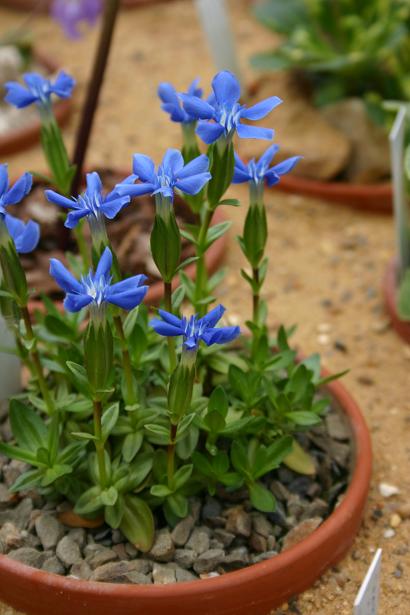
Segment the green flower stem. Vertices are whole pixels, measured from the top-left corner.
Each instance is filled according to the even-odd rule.
[[[253,268],[252,272],[253,276],[254,285],[253,290],[253,311],[252,320],[254,325],[258,326],[259,320],[260,293],[259,286],[260,288],[259,268]]]
[[[175,342],[175,338],[169,336],[167,339],[168,344],[168,348],[170,367],[171,374],[175,369],[177,361],[176,356]],[[165,310],[173,314],[172,305],[172,283],[164,281],[164,296]]]
[[[104,444],[102,438],[102,426],[101,422],[102,414],[102,402],[99,400],[94,400],[93,403],[94,432],[95,438],[96,436],[95,445],[96,449],[98,466],[99,470],[100,484],[103,489],[107,486],[107,475],[105,461],[105,453]]]
[[[32,327],[31,318],[27,307],[21,307],[21,312],[25,325],[27,338],[32,344],[32,348],[30,351],[30,355],[33,367],[40,391],[47,408],[49,414],[51,415],[55,413],[55,406],[47,385],[44,375],[39,355],[36,346],[36,338]]]
[[[84,233],[84,225],[82,220],[80,220],[78,225],[74,228],[74,234],[77,244],[80,255],[83,263],[83,267],[84,271],[88,271],[91,266],[91,259],[86,239]]]
[[[137,403],[137,394],[133,376],[133,372],[127,341],[125,335],[121,315],[117,314],[114,317],[114,322],[120,342],[122,354],[122,365],[124,370],[124,374],[126,386],[127,399],[125,400],[128,405],[133,405]]]
[[[207,208],[202,220],[197,242],[197,254],[198,259],[196,263],[195,308],[197,312],[200,316],[204,316],[207,310],[206,306],[199,302],[203,299],[207,289],[207,274],[205,258],[206,252],[206,246],[207,234],[215,211]]]
[[[175,470],[175,455],[176,437],[177,433],[178,425],[172,424],[171,422],[170,431],[170,442],[167,449],[167,471],[168,485],[171,485],[173,478]]]

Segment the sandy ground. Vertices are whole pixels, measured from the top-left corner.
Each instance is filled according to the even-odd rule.
[[[409,458],[410,414],[409,386],[410,352],[390,328],[383,311],[380,284],[385,267],[394,250],[392,218],[358,213],[342,207],[281,193],[276,190],[267,195],[270,229],[269,251],[271,266],[265,289],[270,308],[270,323],[298,324],[295,340],[305,353],[320,351],[327,366],[332,370],[351,369],[343,380],[359,403],[370,425],[374,447],[374,476],[366,517],[353,549],[336,570],[331,571],[313,588],[276,613],[300,613],[307,615],[349,615],[362,579],[377,547],[383,547],[383,565],[380,613],[403,615],[410,612],[410,520],[404,519],[394,531],[389,531],[391,514],[403,505],[410,506]],[[215,71],[198,23],[193,3],[188,0],[177,0],[173,3],[123,13],[120,18],[111,61],[93,135],[88,161],[90,166],[105,164],[128,168],[134,151],[145,152],[159,161],[166,147],[179,145],[179,127],[170,123],[160,110],[156,95],[157,82],[167,79],[182,89],[197,75],[206,85]],[[48,50],[78,81],[75,102],[77,109],[83,96],[96,38],[95,31],[76,44],[67,42],[54,24],[42,17],[32,24],[39,46]],[[243,259],[234,238],[240,230],[245,207],[238,209],[230,208],[226,213],[234,218],[225,284],[219,290],[221,300],[239,321],[247,320],[251,308],[245,284],[239,276],[238,265]],[[230,0],[232,20],[245,81],[253,79],[248,64],[248,55],[271,44],[271,36],[249,18],[246,0]],[[38,147],[8,160],[13,175],[23,170],[43,167],[42,154]],[[387,500],[381,497],[378,486],[381,481],[397,485],[401,494]],[[19,15],[1,9],[0,30],[18,24]],[[246,202],[246,189],[237,186],[231,193]],[[71,145],[76,121],[75,116],[66,134]],[[0,615],[17,615],[12,609],[0,605]],[[277,91],[286,100],[286,92]]]

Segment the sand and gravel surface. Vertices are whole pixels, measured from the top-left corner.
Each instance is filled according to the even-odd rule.
[[[367,215],[335,205],[280,193],[276,190],[267,194],[270,230],[269,250],[271,267],[265,288],[265,296],[270,306],[269,324],[299,324],[294,339],[305,353],[321,351],[325,365],[332,370],[351,369],[343,380],[360,405],[371,429],[374,448],[374,470],[372,487],[363,526],[350,553],[336,569],[329,572],[312,588],[276,613],[300,613],[304,615],[349,615],[360,583],[377,547],[383,547],[383,558],[380,612],[400,615],[410,613],[410,422],[410,351],[393,332],[384,313],[380,291],[381,278],[394,249],[392,219],[388,216]],[[203,83],[208,84],[214,68],[198,23],[193,3],[189,0],[177,0],[173,3],[124,12],[120,17],[110,64],[93,135],[88,161],[89,167],[107,165],[129,168],[132,154],[138,151],[149,154],[158,161],[167,147],[179,145],[179,127],[170,123],[161,111],[156,96],[156,84],[164,79],[184,89],[193,77],[200,76]],[[39,46],[44,48],[78,79],[75,101],[77,111],[83,97],[97,35],[95,31],[77,43],[66,42],[57,27],[44,17],[33,21],[32,28]],[[245,285],[237,269],[243,258],[235,241],[245,212],[245,207],[226,211],[234,220],[228,257],[226,281],[219,290],[220,298],[236,321],[243,322],[249,317],[251,307]],[[271,36],[250,19],[246,0],[230,0],[231,15],[245,83],[253,79],[248,62],[249,54],[271,45]],[[13,175],[23,170],[43,168],[41,149],[34,148],[8,160]],[[22,15],[2,9],[0,13],[0,31],[17,25]],[[384,482],[397,487],[399,494],[388,498],[381,496],[379,485]],[[246,202],[246,188],[236,186],[229,195]],[[78,116],[76,112],[66,134],[71,146]],[[278,80],[278,94],[288,103],[282,80]],[[0,605],[0,615],[17,615],[11,608]]]

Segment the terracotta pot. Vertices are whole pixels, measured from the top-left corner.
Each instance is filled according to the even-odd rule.
[[[48,12],[52,0],[0,0],[0,6],[4,6],[10,8],[22,11],[35,11]],[[150,4],[169,2],[172,0],[121,0],[122,6],[125,8],[134,8]]]
[[[388,264],[383,281],[382,290],[387,311],[390,317],[393,327],[400,337],[410,345],[410,322],[401,320],[397,310],[396,302],[397,298],[397,285],[398,277],[397,264],[395,258]]]
[[[355,463],[350,484],[341,503],[324,523],[306,539],[271,559],[219,577],[178,584],[157,586],[117,585],[84,581],[66,578],[28,567],[5,556],[0,556],[0,599],[17,609],[31,615],[111,615],[116,612],[120,615],[164,615],[164,613],[184,615],[266,615],[291,597],[309,588],[322,574],[326,569],[340,561],[348,551],[359,528],[368,493],[371,474],[371,445],[368,429],[357,405],[341,383],[333,382],[328,386],[328,390],[344,411],[352,430],[355,454]]]
[[[282,177],[280,181],[274,188],[287,192],[295,193],[322,199],[330,203],[346,205],[355,209],[376,213],[388,214],[392,213],[392,200],[393,198],[392,187],[390,183],[371,184],[352,184],[345,182],[324,182],[294,175],[288,175]]]
[[[0,135],[0,157],[4,157],[25,149],[35,144],[40,140],[41,127],[40,118],[35,118],[31,123],[20,128],[17,128],[3,135]],[[54,112],[58,123],[61,127],[66,124],[72,112],[72,103],[70,99],[65,100],[59,100],[54,103]],[[34,59],[40,64],[47,69],[50,74],[58,71],[59,67],[53,60],[46,55],[35,50],[34,53]]]

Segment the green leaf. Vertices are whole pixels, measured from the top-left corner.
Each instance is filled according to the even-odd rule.
[[[74,510],[77,514],[82,515],[88,515],[96,512],[100,510],[103,506],[101,498],[101,488],[98,486],[94,486],[83,493],[77,501]]]
[[[124,498],[124,511],[120,529],[127,539],[139,550],[143,552],[147,552],[151,549],[154,539],[155,528],[152,513],[149,507],[142,499],[129,495]]]
[[[34,410],[16,399],[10,400],[10,408],[9,412],[11,428],[14,436],[18,444],[21,448],[35,453],[39,447],[47,446],[47,439],[48,431],[46,426],[42,419],[37,414]]]
[[[233,222],[227,221],[211,226],[209,229],[206,238],[206,250],[218,239],[224,235],[231,226]]]
[[[49,332],[58,337],[65,338],[69,340],[74,340],[76,337],[76,332],[63,318],[52,315],[45,315],[44,323]]]
[[[130,463],[141,448],[143,440],[143,431],[138,431],[127,434],[124,440],[122,448],[122,454],[125,462]]]
[[[266,513],[270,512],[274,512],[276,506],[276,502],[274,497],[272,493],[264,486],[260,483],[253,483],[249,485],[249,493],[251,502],[254,507],[258,510]]]
[[[43,475],[43,470],[30,470],[20,475],[9,489],[10,492],[15,493],[21,491],[29,490],[40,485],[41,480]]]
[[[96,436],[87,432],[72,432],[71,435],[76,438],[82,440],[93,441],[97,441],[98,439]]]
[[[69,465],[63,464],[56,464],[52,467],[47,469],[41,482],[42,487],[46,487],[50,485],[63,476],[71,473],[73,468]]]
[[[7,457],[28,463],[33,466],[46,465],[38,462],[36,455],[31,452],[0,442],[0,452]]]
[[[229,199],[225,199],[219,202],[218,205],[225,205],[229,206],[238,207],[240,206],[240,201],[237,199],[231,198],[227,198]]]
[[[104,510],[104,517],[106,522],[111,528],[116,529],[120,527],[124,513],[125,505],[123,497],[119,496],[114,505],[110,506],[106,506]]]
[[[151,495],[152,495],[159,498],[165,498],[172,494],[173,490],[168,487],[167,485],[161,484],[159,485],[153,485],[150,490]]]
[[[286,413],[286,417],[297,425],[306,426],[316,425],[321,422],[320,417],[316,414],[312,412],[304,411],[295,411]]]
[[[105,442],[114,429],[119,417],[119,402],[116,402],[108,407],[103,413],[101,422],[102,430],[102,441]]]
[[[166,506],[170,508],[173,514],[180,518],[184,518],[188,515],[189,507],[188,499],[183,494],[175,493],[168,497],[166,502]]]
[[[108,507],[113,506],[114,506],[117,501],[118,497],[118,492],[116,488],[112,486],[107,489],[103,490],[100,495],[100,498],[103,505]]]
[[[288,455],[284,457],[283,462],[287,467],[300,474],[305,475],[312,476],[316,474],[316,468],[315,463],[313,457],[308,454],[300,445],[294,438],[292,445],[292,450]]]
[[[71,361],[67,361],[66,364],[72,378],[74,386],[82,393],[87,397],[91,398],[93,397],[86,370],[83,366]]]
[[[175,473],[173,477],[172,484],[173,490],[176,491],[180,489],[187,483],[191,476],[193,468],[193,464],[188,464],[190,465],[185,465],[180,467]]]

